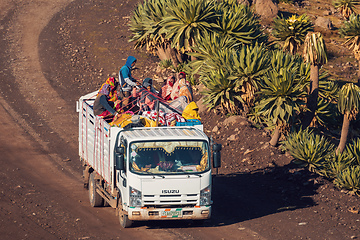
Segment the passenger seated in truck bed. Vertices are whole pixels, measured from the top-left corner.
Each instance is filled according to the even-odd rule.
[[[117,116],[118,112],[116,111],[120,106],[120,102],[117,98],[117,94],[116,90],[118,82],[112,77],[111,77],[106,80],[106,81],[102,86],[100,89],[94,102],[93,109],[95,115],[100,116],[104,118],[110,118],[110,120]]]
[[[157,93],[152,84],[153,84],[153,80],[150,78],[145,78],[143,82],[141,87],[137,87],[133,89],[132,97],[136,99],[137,103],[135,104],[140,108],[140,112],[153,110],[155,107],[155,102],[158,98]]]

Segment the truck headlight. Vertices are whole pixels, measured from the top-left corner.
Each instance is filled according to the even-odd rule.
[[[138,190],[130,186],[130,207],[138,207],[142,205],[142,196],[141,191]]]
[[[211,203],[211,189],[209,185],[208,187],[207,187],[200,191],[200,206],[210,205]]]

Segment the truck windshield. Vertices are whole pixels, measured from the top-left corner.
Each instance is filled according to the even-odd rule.
[[[139,174],[183,174],[204,172],[210,168],[208,144],[204,141],[161,141],[157,142],[135,142],[130,145],[130,170]]]

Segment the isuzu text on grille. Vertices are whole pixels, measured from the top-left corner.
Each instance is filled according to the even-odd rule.
[[[165,194],[179,193],[179,190],[162,190],[162,193]]]

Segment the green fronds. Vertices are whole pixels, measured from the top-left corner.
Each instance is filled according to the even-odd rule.
[[[298,55],[293,55],[288,53],[281,50],[274,50],[276,51],[272,51],[271,62],[271,69],[278,72],[281,68],[285,68],[289,71],[295,73],[299,71],[299,65],[303,64],[303,59]]]
[[[309,32],[306,36],[304,44],[304,49],[303,53],[305,61],[311,64],[312,65],[316,65],[321,66],[327,63],[327,52],[325,43],[321,33],[319,32],[313,33]]]
[[[175,0],[169,2],[166,15],[161,22],[161,24],[164,28],[164,33],[166,33],[166,38],[171,40],[173,47],[183,53],[191,50],[191,46],[194,46],[196,41],[205,33],[211,31],[217,27],[215,23],[217,16],[215,9],[215,0],[208,1],[200,0]]]
[[[330,179],[333,179],[345,169],[351,166],[353,160],[352,159],[350,155],[345,152],[344,152],[340,154],[336,154],[333,152],[328,156],[326,157],[319,172],[319,174],[324,176]]]
[[[167,59],[160,61],[159,65],[161,69],[168,69],[172,67],[172,63],[171,59]]]
[[[344,24],[339,30],[340,35],[346,39],[345,43],[343,43],[349,47],[347,48],[352,49],[352,50],[356,59],[360,61],[360,38],[359,40],[360,32],[360,15],[358,14],[351,14],[349,18],[349,21],[344,22]]]
[[[353,120],[356,119],[359,112],[360,98],[360,88],[356,85],[352,83],[346,83],[341,89],[339,93],[338,104],[338,108],[341,114],[346,114],[349,120]]]
[[[334,149],[334,145],[328,140],[323,136],[315,134],[310,129],[300,130],[301,131],[291,133],[287,138],[287,140],[283,142],[283,146],[295,160],[295,164],[296,163],[308,168],[309,170],[313,172],[320,169],[321,165],[328,156],[332,153]]]
[[[162,26],[160,26],[160,22],[166,14],[166,7],[170,0],[146,0],[143,4],[139,3],[134,9],[130,24],[130,29],[133,34],[131,41],[135,41],[135,48],[147,47],[145,49],[151,53],[155,53],[157,47],[161,46],[166,41],[163,36],[161,32]]]
[[[308,32],[313,30],[313,25],[307,16],[304,14],[298,17],[295,15],[286,19],[278,16],[278,17],[274,19],[274,28],[272,32],[273,36],[276,37],[278,42],[284,42],[283,49],[289,51],[293,54],[297,52],[299,47],[304,41],[305,37]]]
[[[241,97],[246,105],[243,106],[244,109],[249,109],[253,104],[255,92],[259,90],[260,84],[259,86],[260,80],[270,68],[270,61],[268,52],[265,48],[263,44],[256,43],[254,46],[248,46],[244,45],[236,55],[233,55],[233,60],[232,65],[228,66],[231,70],[231,76],[228,78],[236,81],[237,88],[241,90]]]
[[[218,71],[211,71],[206,75],[201,77],[201,81],[207,89],[202,93],[204,96],[204,102],[209,109],[214,109],[218,108],[224,113],[237,113],[239,109],[237,104],[243,100],[239,97],[239,90],[236,86],[235,81],[229,79],[229,73],[220,70]]]
[[[333,3],[334,7],[338,10],[339,10],[342,15],[347,19],[348,19],[351,14],[356,13],[356,5],[359,5],[359,1],[357,0],[335,0]]]
[[[340,89],[338,84],[337,83],[337,82],[330,80],[327,79],[328,73],[326,72],[321,72],[319,76],[319,96],[323,98],[329,99],[329,100],[333,101],[337,100],[338,96],[338,93]]]
[[[353,158],[353,165],[360,165],[360,139],[358,138],[357,138],[353,140],[352,143],[347,145],[346,150],[346,151],[349,155],[352,160]]]
[[[217,7],[217,11],[220,16],[217,21],[218,28],[218,32],[221,37],[229,37],[236,40],[238,43],[247,44],[251,44],[256,41],[260,42],[264,42],[268,39],[261,29],[261,26],[258,19],[248,6],[241,4],[236,3],[236,1],[224,1],[219,3]]]
[[[280,69],[280,72],[272,71],[267,72],[261,83],[261,87],[259,92],[261,99],[259,103],[254,107],[258,109],[260,114],[272,121],[272,122],[278,126],[288,125],[292,122],[294,122],[294,118],[301,112],[305,104],[304,99],[306,95],[302,82],[296,82],[296,74],[286,70],[287,69]]]
[[[344,188],[346,189],[352,194],[360,195],[360,166],[352,166],[350,167],[345,169],[340,173],[337,176],[334,182],[335,185],[340,188]]]
[[[269,69],[269,54],[262,44],[256,44],[252,46],[243,45],[239,51],[229,48],[223,48],[213,49],[208,46],[205,52],[202,44],[198,49],[204,52],[191,54],[199,58],[192,64],[200,69],[198,73],[203,76],[206,82],[213,81],[215,75],[219,73],[226,73],[226,81],[221,81],[221,83],[226,83],[231,82],[231,86],[236,89],[238,104],[241,104],[246,113],[253,104],[255,92],[259,89],[259,82],[262,77]]]
[[[221,67],[221,68],[228,67],[223,65],[223,59],[226,58],[233,49],[237,49],[239,44],[235,40],[228,37],[224,37],[224,38],[219,35],[215,33],[206,33],[200,38],[196,45],[197,46],[192,47],[192,51],[188,54],[196,60],[190,62],[195,72],[200,71],[204,66],[203,71],[205,71],[209,68],[214,68]]]
[[[338,121],[341,117],[339,113],[335,104],[328,100],[323,98],[318,98],[318,103],[317,108],[315,112],[315,118],[317,122],[325,128],[330,126],[332,127],[337,125]]]
[[[358,14],[352,14],[349,19],[349,21],[345,21],[343,26],[339,29],[339,32],[342,37],[345,37],[349,42],[349,38],[355,37],[360,35],[360,15]]]

